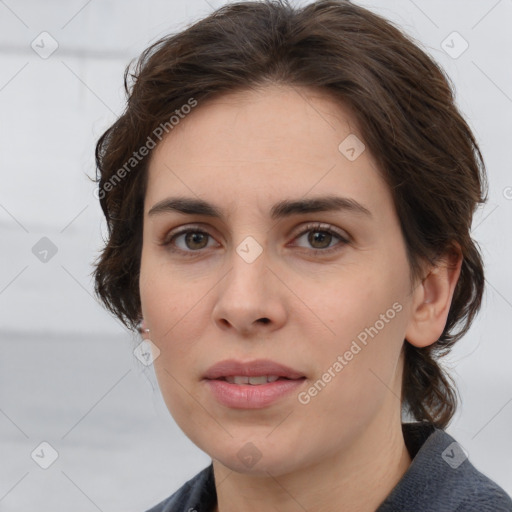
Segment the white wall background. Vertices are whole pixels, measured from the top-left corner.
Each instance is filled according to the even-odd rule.
[[[28,510],[142,512],[171,493],[209,463],[209,457],[194,446],[177,427],[164,406],[151,370],[145,369],[131,353],[138,340],[104,311],[92,295],[91,264],[100,248],[105,227],[98,201],[93,196],[94,185],[85,175],[94,176],[94,142],[124,108],[122,77],[126,64],[159,36],[177,31],[223,4],[222,0],[49,0],[0,0],[0,360],[0,511],[11,512]],[[512,129],[512,0],[396,0],[385,2],[356,0],[399,24],[431,53],[454,80],[459,105],[480,141],[489,172],[489,202],[476,218],[472,234],[482,246],[487,270],[487,288],[482,312],[469,333],[448,359],[463,399],[463,406],[448,430],[468,452],[472,462],[512,495],[512,379],[511,370],[512,282],[511,275],[512,167],[510,153]],[[59,457],[47,471],[40,468],[30,454],[44,440],[57,450]],[[466,51],[454,59],[440,45],[455,30],[470,44]],[[31,248],[43,237],[49,238],[58,251],[45,263],[36,258]],[[44,60],[31,47],[33,40],[41,53],[59,45],[55,52]],[[451,38],[452,56],[462,49],[462,41]]]

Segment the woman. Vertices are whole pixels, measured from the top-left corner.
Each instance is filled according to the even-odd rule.
[[[480,306],[484,283],[482,258],[470,235],[473,211],[485,198],[485,167],[474,136],[455,106],[451,88],[439,67],[401,32],[384,19],[347,1],[321,0],[299,9],[282,0],[230,4],[176,35],[162,39],[142,53],[130,85],[126,71],[127,110],[99,140],[96,151],[100,202],[109,227],[109,239],[95,267],[96,291],[103,303],[131,329],[139,328],[151,349],[154,367],[167,408],[187,436],[212,458],[213,463],[150,511],[308,510],[313,511],[512,511],[512,502],[503,489],[473,467],[461,446],[445,432],[457,406],[456,389],[437,361],[467,331]]]

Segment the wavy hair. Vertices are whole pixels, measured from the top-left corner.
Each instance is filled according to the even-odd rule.
[[[271,84],[306,86],[327,93],[353,112],[366,145],[378,162],[380,171],[390,189],[406,244],[412,282],[420,278],[424,262],[432,263],[456,243],[461,247],[463,262],[444,330],[436,343],[420,349],[404,340],[404,370],[402,388],[402,406],[419,421],[430,421],[440,428],[447,426],[457,407],[456,387],[450,376],[441,368],[439,361],[467,331],[480,307],[484,286],[483,264],[478,247],[470,235],[473,214],[479,203],[486,202],[486,179],[483,159],[473,134],[455,104],[452,83],[443,71],[414,40],[381,16],[345,0],[318,0],[300,8],[290,5],[289,0],[262,0],[228,4],[178,33],[162,38],[144,51],[136,62],[126,68],[124,78],[127,101],[125,111],[97,142],[96,157],[100,203],[107,222],[108,238],[94,268],[95,291],[106,307],[130,329],[134,329],[141,318],[139,281],[142,241],[143,211],[149,156],[132,161],[133,155],[146,144],[149,136],[193,98],[200,104],[209,98]]]

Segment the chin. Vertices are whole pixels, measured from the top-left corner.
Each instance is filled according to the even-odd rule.
[[[241,441],[235,441],[231,438],[224,447],[216,444],[212,450],[204,449],[212,458],[216,462],[232,471],[242,474],[267,477],[271,475],[276,477],[296,471],[298,467],[305,464],[304,458],[306,454],[298,447],[291,446],[288,448],[283,444],[276,446],[262,438],[254,438],[254,441],[247,440]]]
[[[227,458],[224,454],[221,459],[212,457],[214,461],[219,463],[230,470],[239,473],[257,477],[258,476],[267,477],[270,475],[277,477],[290,472],[294,470],[294,467],[284,463],[284,459],[278,460],[275,454],[273,455],[271,460],[266,460],[263,456],[255,462],[249,460],[241,461],[237,453]]]

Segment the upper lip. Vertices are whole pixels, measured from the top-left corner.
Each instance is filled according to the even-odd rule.
[[[261,359],[244,362],[231,359],[218,362],[210,367],[204,376],[205,379],[217,379],[222,377],[235,376],[246,376],[250,377],[268,375],[283,377],[290,379],[298,379],[304,377],[302,373],[279,363],[266,359]]]

